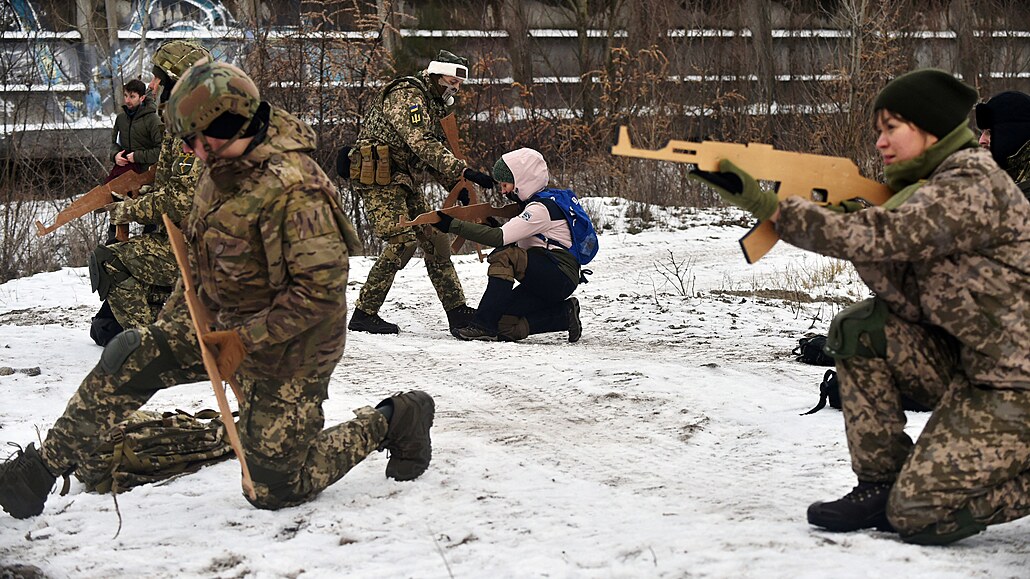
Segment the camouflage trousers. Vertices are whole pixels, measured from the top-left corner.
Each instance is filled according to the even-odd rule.
[[[405,228],[397,226],[401,217],[412,218],[431,209],[422,195],[401,184],[392,184],[384,187],[370,187],[355,185],[364,200],[365,211],[376,235],[386,241],[387,245],[372,267],[359,295],[355,307],[369,314],[376,314],[384,303],[398,271],[402,270],[418,248],[422,248],[425,263],[430,279],[445,310],[450,310],[466,304],[463,289],[451,260],[449,236],[428,225]]]
[[[927,531],[941,536],[955,531],[969,516],[978,525],[993,525],[1030,515],[1030,399],[1029,390],[996,389],[987,384],[971,384],[963,371],[957,346],[951,337],[937,329],[908,323],[890,314],[884,329],[887,339],[886,358],[854,357],[836,360],[848,443],[854,471],[862,482],[894,482],[888,504],[888,518],[903,537]],[[935,409],[915,444],[904,431],[906,420],[901,401],[902,394]]]
[[[143,327],[153,322],[168,296],[178,277],[179,271],[167,238],[162,234],[146,234],[107,246],[128,272],[129,276],[113,284],[108,294],[107,301],[115,318],[123,328]],[[105,262],[104,267],[109,275],[116,276],[121,273],[116,264]]]
[[[389,426],[382,414],[366,406],[355,411],[356,418],[323,431],[322,403],[327,397],[328,376],[280,379],[247,375],[245,359],[239,373],[244,399],[239,401],[240,417],[237,425],[258,498],[250,502],[259,508],[274,509],[306,502],[337,480],[380,445]],[[156,322],[148,326],[123,332],[106,347],[96,367],[87,375],[48,434],[42,446],[44,459],[52,472],[67,472],[91,454],[101,434],[145,404],[157,391],[180,384],[209,380],[203,368],[195,333],[188,321],[178,288]]]

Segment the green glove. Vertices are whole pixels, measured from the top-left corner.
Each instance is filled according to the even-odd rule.
[[[688,178],[701,182],[713,188],[726,203],[748,211],[758,219],[763,221],[769,219],[775,213],[778,203],[778,197],[774,192],[762,190],[756,180],[750,175],[728,160],[724,159],[719,162],[719,172],[709,172],[694,168],[688,174]]]

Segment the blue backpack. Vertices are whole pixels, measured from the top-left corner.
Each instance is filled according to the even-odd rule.
[[[598,250],[598,238],[593,224],[573,191],[569,190],[548,188],[537,193],[527,201],[538,201],[550,206],[556,207],[565,217],[571,231],[572,247],[567,247],[541,234],[536,235],[549,244],[557,245],[573,254],[581,265],[586,265],[593,259]]]

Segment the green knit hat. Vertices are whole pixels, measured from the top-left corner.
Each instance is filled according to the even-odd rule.
[[[504,161],[503,158],[499,158],[495,164],[492,171],[494,180],[498,182],[498,183],[505,182],[514,184],[514,177],[512,172],[508,166]]]
[[[952,74],[939,69],[920,69],[900,76],[891,81],[883,88],[874,101],[874,111],[885,109],[901,116],[927,132],[941,138],[947,135],[967,120],[969,114],[978,97],[977,90],[955,78]]]

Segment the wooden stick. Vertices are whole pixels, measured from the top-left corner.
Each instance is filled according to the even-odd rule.
[[[227,398],[215,357],[202,339],[210,329],[211,315],[200,301],[196,291],[189,262],[186,243],[181,231],[165,214],[163,219],[174,254],[182,275],[186,303],[196,332],[204,366],[210,378],[230,443],[239,460],[242,474],[242,487],[251,500],[257,499],[241,443]],[[228,381],[238,401],[242,399],[242,389],[231,376]]]

